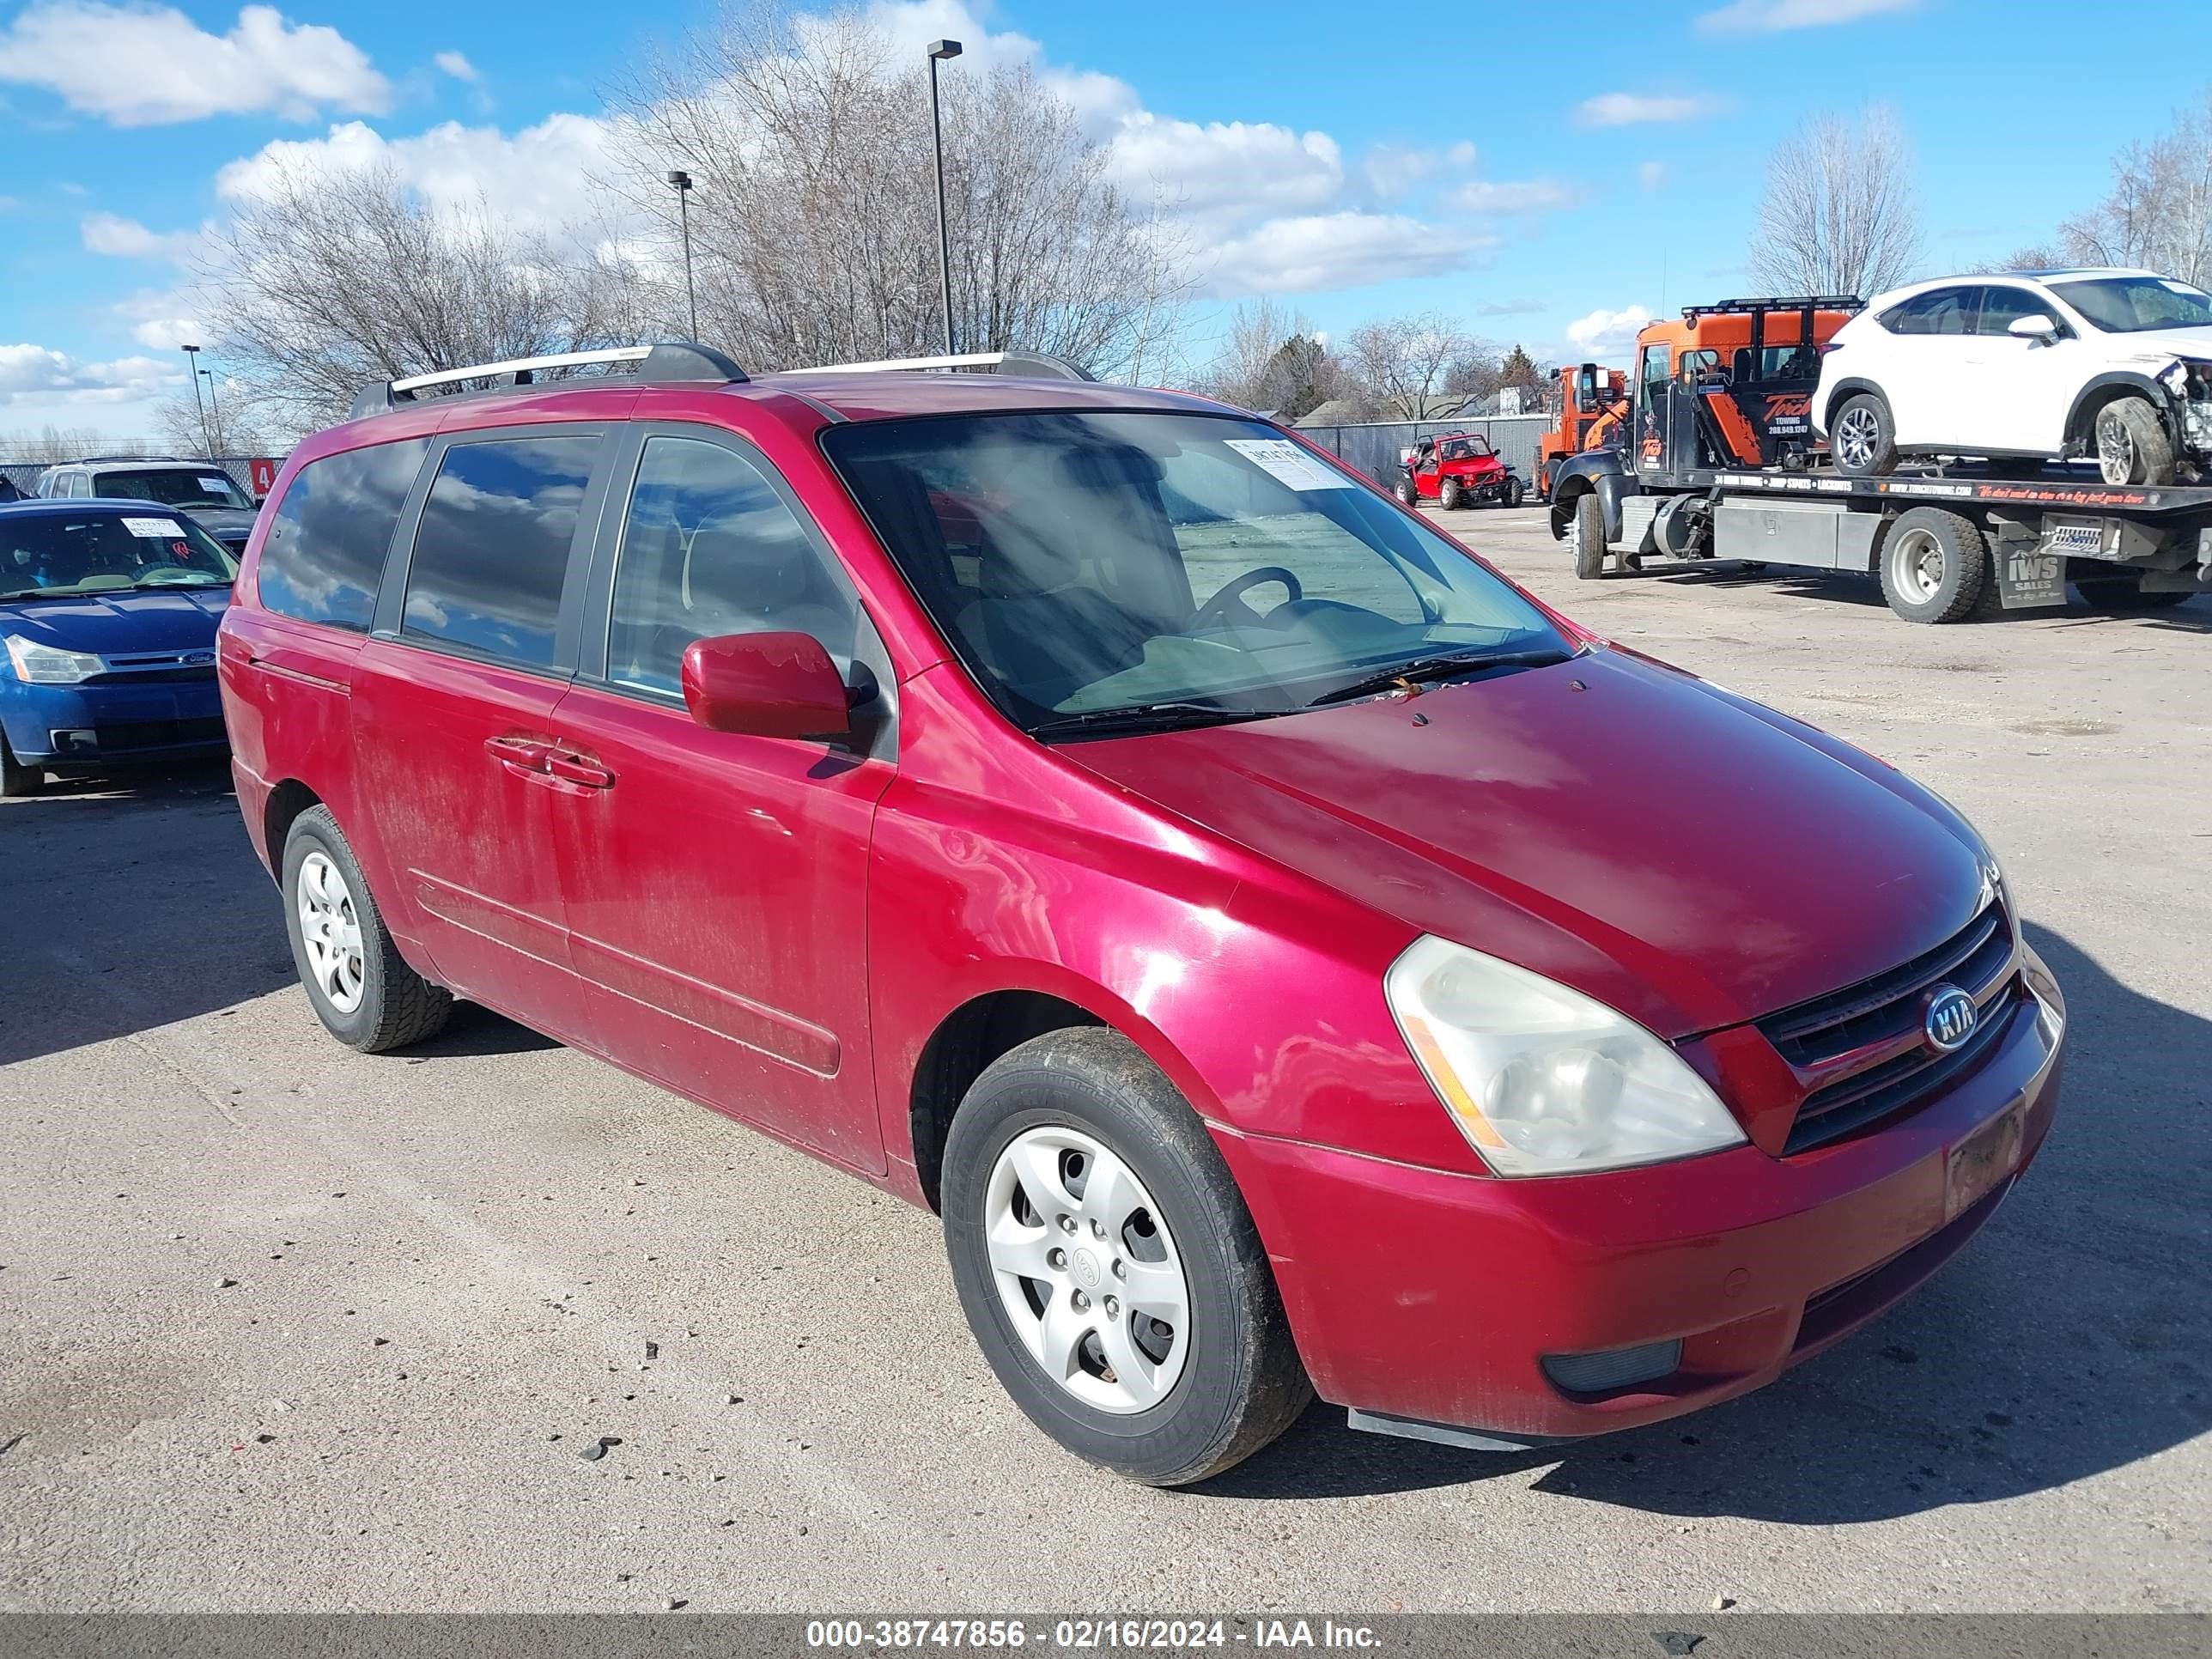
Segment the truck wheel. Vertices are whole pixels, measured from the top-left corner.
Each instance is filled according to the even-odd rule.
[[[25,766],[19,763],[6,741],[4,735],[0,735],[0,798],[11,799],[25,798],[42,793],[45,783],[45,775],[42,769]]]
[[[952,1277],[974,1336],[1005,1389],[1035,1424],[1076,1455],[1144,1483],[1168,1487],[1198,1482],[1247,1458],[1286,1430],[1312,1398],[1263,1244],[1234,1180],[1200,1120],[1174,1085],[1123,1035],[1101,1027],[1049,1032],[1013,1048],[985,1070],[957,1109],[945,1144],[941,1206]]]
[[[2184,603],[2196,595],[2188,592],[2144,592],[2139,580],[2124,576],[2115,579],[2076,580],[2075,586],[2082,603],[2093,610],[2120,613],[2162,609]]]
[[[1462,492],[1457,479],[1446,478],[1440,485],[1438,501],[1440,508],[1447,511],[1458,509],[1462,504]]]
[[[1933,624],[1956,622],[1974,611],[1990,578],[1987,539],[1978,526],[1960,514],[1923,506],[1906,511],[1892,526],[1881,549],[1881,579],[1883,593],[1893,612],[1908,622]]]
[[[1838,471],[1850,477],[1885,476],[1894,470],[1898,458],[1891,416],[1883,399],[1874,393],[1858,393],[1846,399],[1837,411],[1830,429],[1830,445]]]
[[[287,923],[297,969],[319,1018],[337,1039],[363,1053],[380,1053],[424,1040],[445,1027],[453,998],[410,968],[391,939],[352,850],[328,809],[317,805],[298,816],[285,840],[282,867]]]
[[[1571,537],[1577,577],[1585,580],[1597,580],[1602,576],[1607,551],[1604,512],[1595,491],[1583,495],[1576,500],[1571,520]]]
[[[1398,499],[1409,508],[1418,507],[1418,489],[1411,478],[1404,478],[1398,483],[1395,491]]]
[[[2173,482],[2175,464],[2173,446],[2165,427],[2148,401],[2139,397],[2129,396],[2113,399],[2098,412],[2093,431],[2100,477],[2108,484],[2163,484]]]

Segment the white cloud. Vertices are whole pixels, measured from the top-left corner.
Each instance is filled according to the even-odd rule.
[[[204,322],[195,315],[191,296],[179,290],[143,290],[110,307],[115,316],[130,324],[131,336],[140,345],[155,351],[174,351],[185,343],[204,343],[210,335]]]
[[[1567,325],[1566,336],[1577,347],[1595,357],[1624,355],[1632,347],[1637,333],[1652,320],[1652,313],[1645,307],[1638,304],[1619,310],[1597,309]]]
[[[1123,182],[1142,201],[1158,193],[1164,205],[1177,216],[1217,229],[1222,216],[1309,210],[1330,204],[1343,192],[1346,178],[1340,151],[1334,138],[1321,131],[1297,132],[1270,123],[1213,122],[1202,125],[1139,110],[1126,114],[1109,145],[1114,165]]]
[[[1547,309],[1545,302],[1532,299],[1517,299],[1503,301],[1486,302],[1477,307],[1478,314],[1484,317],[1508,317],[1540,313]]]
[[[1849,23],[1866,17],[1916,9],[1918,0],[1733,0],[1731,3],[1698,16],[1696,27],[1708,33],[1771,32]]]
[[[174,8],[99,3],[99,0],[46,0],[24,9],[0,34],[0,80],[49,88],[74,109],[123,127],[175,123],[219,114],[269,112],[290,119],[310,119],[319,107],[375,112],[389,106],[392,88],[361,50],[330,27],[294,24],[271,6],[246,5],[227,35],[212,35]]]
[[[1577,107],[1577,123],[1587,126],[1610,127],[1644,124],[1680,122],[1701,118],[1717,113],[1725,106],[1723,100],[1706,95],[1641,94],[1618,92],[1592,96]]]
[[[1361,164],[1361,172],[1370,189],[1382,201],[1395,200],[1440,169],[1447,158],[1436,151],[1384,143],[1372,148]],[[1468,146],[1469,163],[1473,158],[1472,146]]]
[[[611,129],[606,121],[577,114],[558,113],[509,136],[493,127],[470,127],[449,121],[414,137],[388,139],[362,121],[338,124],[317,140],[275,140],[252,156],[227,164],[216,176],[217,194],[234,203],[260,194],[283,170],[312,173],[359,171],[386,165],[434,208],[451,210],[486,204],[503,219],[531,230],[556,230],[574,221],[589,178],[603,169]]]
[[[1447,159],[1453,166],[1462,167],[1472,167],[1477,160],[1477,149],[1471,142],[1462,141],[1454,144],[1447,153]]]
[[[117,257],[186,263],[205,246],[205,230],[158,233],[133,220],[102,211],[85,216],[80,222],[83,246],[92,252]]]
[[[1497,243],[1495,238],[1440,228],[1409,216],[1349,211],[1273,219],[1219,246],[1207,287],[1222,298],[1248,294],[1326,292],[1398,277],[1441,275],[1466,268]]]
[[[1647,161],[1638,165],[1637,177],[1640,187],[1648,191],[1656,191],[1666,186],[1670,176],[1667,163],[1656,161]]]
[[[479,78],[478,72],[467,57],[459,51],[447,50],[435,53],[432,61],[436,68],[453,78],[466,82],[475,83]]]
[[[1473,180],[1451,191],[1448,198],[1452,204],[1472,213],[1500,215],[1548,211],[1571,205],[1578,198],[1575,190],[1547,179],[1526,181]]]
[[[81,362],[57,350],[27,343],[0,344],[0,405],[12,408],[35,401],[43,404],[99,405],[139,402],[183,385],[182,368],[149,357],[134,356],[104,362]]]

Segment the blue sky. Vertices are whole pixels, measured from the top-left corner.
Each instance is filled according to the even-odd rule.
[[[1193,331],[1197,354],[1235,296],[1272,291],[1339,335],[1368,318],[1436,307],[1489,338],[1559,357],[1619,351],[1620,318],[1743,290],[1742,262],[1768,149],[1808,112],[1892,104],[1915,143],[1929,273],[2003,257],[2102,195],[2113,149],[2158,132],[2212,75],[2212,7],[2166,4],[2143,27],[2085,27],[2082,8],[2021,0],[1711,0],[1686,4],[1431,7],[1133,0],[875,0],[871,7],[902,48],[941,33],[966,40],[969,68],[994,54],[1027,56],[1078,108],[1129,180],[1172,198],[1209,263]],[[292,0],[281,8],[0,0],[0,435],[54,422],[124,435],[151,430],[154,402],[185,386],[178,341],[198,331],[180,264],[273,143],[334,161],[386,158],[435,197],[488,196],[537,224],[561,213],[597,143],[604,87],[626,64],[707,16],[703,3],[357,4]]]

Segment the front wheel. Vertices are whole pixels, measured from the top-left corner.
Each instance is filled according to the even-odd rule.
[[[1516,508],[1522,506],[1524,496],[1524,488],[1522,481],[1516,477],[1507,478],[1503,487],[1500,497],[1503,504],[1509,508]]]
[[[1439,492],[1439,507],[1444,510],[1456,510],[1462,505],[1463,498],[1462,489],[1457,480],[1448,478],[1442,483]]]
[[[353,852],[329,809],[318,805],[295,819],[284,843],[283,866],[288,927],[297,970],[319,1020],[337,1040],[365,1053],[382,1052],[422,1041],[443,1028],[451,1012],[452,994],[418,975],[404,959],[386,929]]]
[[[1960,515],[1934,507],[1915,507],[1899,516],[1889,531],[1881,552],[1881,577],[1884,595],[1894,612],[1907,622],[1945,624],[1962,619],[1977,608],[1990,577],[1987,539],[1978,526]]]
[[[1014,1048],[988,1068],[963,1099],[947,1136],[942,1194],[948,1257],[969,1325],[1003,1386],[1033,1422],[1075,1455],[1144,1483],[1170,1487],[1202,1480],[1249,1457],[1285,1430],[1312,1398],[1262,1244],[1234,1181],[1200,1121],[1167,1078],[1127,1038],[1105,1029],[1051,1032]]]
[[[1417,507],[1419,498],[1417,487],[1411,478],[1401,478],[1397,484],[1395,493],[1401,503],[1409,507]]]
[[[1583,494],[1576,500],[1571,523],[1571,538],[1576,576],[1584,580],[1596,580],[1602,577],[1607,550],[1605,519],[1602,506],[1594,491]]]
[[[2162,422],[2147,400],[2137,396],[2118,397],[2097,413],[2094,433],[2100,477],[2106,484],[2164,484],[2172,483],[2175,471],[2174,446]]]
[[[25,798],[42,793],[45,784],[45,775],[42,769],[21,764],[3,736],[0,734],[0,798],[11,799]]]

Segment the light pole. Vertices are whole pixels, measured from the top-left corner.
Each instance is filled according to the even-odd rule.
[[[202,429],[204,447],[211,453],[213,447],[208,427],[205,404],[200,392],[198,356],[202,348],[197,344],[184,344],[181,349],[187,354],[191,370],[191,382],[195,394],[195,401]]]
[[[696,343],[699,336],[688,227],[688,194],[693,187],[693,179],[686,170],[670,170],[665,175],[666,182],[675,189],[678,196],[690,339]]]
[[[955,354],[952,306],[949,260],[949,239],[946,223],[945,177],[938,78],[939,62],[960,56],[963,49],[960,41],[940,39],[928,45],[929,79],[942,289],[945,349],[947,356]]]
[[[206,394],[212,428],[215,431],[222,431],[216,381],[211,371],[203,368],[198,370],[198,375],[207,380]],[[214,459],[211,452],[210,459]]]

